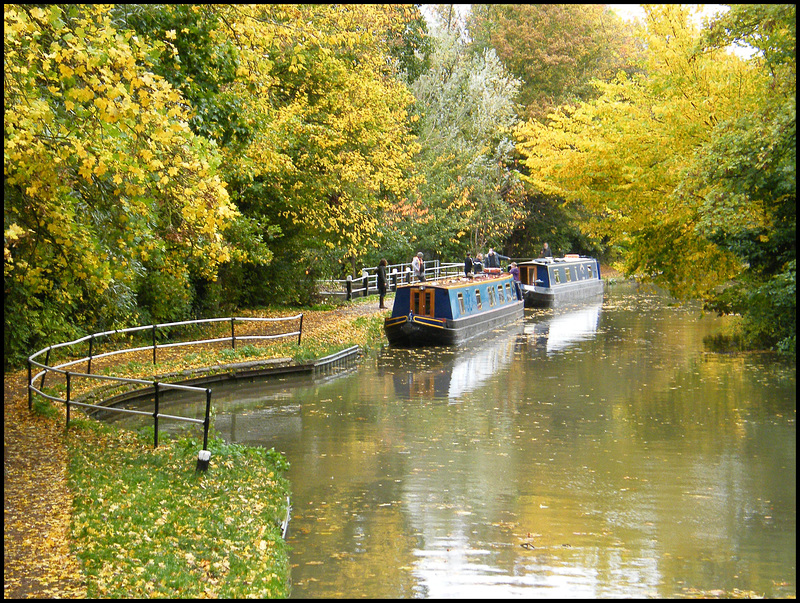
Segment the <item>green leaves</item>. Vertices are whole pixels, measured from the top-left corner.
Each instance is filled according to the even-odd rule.
[[[520,83],[507,72],[492,50],[469,56],[455,34],[448,32],[436,32],[434,52],[431,56],[431,70],[417,78],[412,85],[420,118],[418,127],[421,149],[417,162],[425,180],[409,204],[397,207],[393,222],[401,224],[404,231],[409,233],[407,245],[418,236],[417,248],[434,249],[444,257],[455,255],[459,257],[468,249],[482,248],[487,241],[502,240],[515,220],[516,178],[508,166],[512,152],[511,131],[517,120],[515,99]],[[399,250],[407,255],[413,249]]]

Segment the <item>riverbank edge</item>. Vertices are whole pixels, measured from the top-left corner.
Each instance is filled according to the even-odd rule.
[[[77,546],[71,530],[75,494],[68,470],[71,453],[67,435],[73,432],[64,430],[65,414],[63,407],[50,406],[44,414],[27,410],[26,370],[4,373],[4,598],[86,598],[88,579],[76,554]],[[317,328],[313,328],[314,320],[307,318],[308,332],[304,337],[313,349],[321,345],[360,345],[363,350],[382,346],[382,319],[387,311],[378,309],[377,298],[350,301],[329,310],[310,313],[316,315]],[[283,581],[288,584],[288,571]],[[151,596],[144,591],[141,596]]]

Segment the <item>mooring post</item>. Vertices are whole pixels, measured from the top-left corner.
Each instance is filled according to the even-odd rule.
[[[235,318],[231,316],[231,339],[232,349],[236,350],[235,349],[235,333],[234,322]]]
[[[196,469],[196,472],[207,472],[209,465],[211,456],[210,451],[203,449],[198,453],[198,457]]]
[[[352,276],[348,274],[346,281],[346,300],[349,301],[352,299]]]

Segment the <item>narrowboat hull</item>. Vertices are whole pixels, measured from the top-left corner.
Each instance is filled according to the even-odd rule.
[[[435,345],[457,345],[480,334],[484,334],[492,330],[523,318],[524,314],[524,303],[520,301],[512,306],[480,315],[454,320],[433,318],[411,314],[404,316],[386,319],[384,329],[390,345],[401,347]]]
[[[599,262],[595,259],[576,255],[569,255],[562,258],[550,258],[521,262],[518,266],[520,270],[521,286],[525,307],[536,308],[547,308],[586,302],[602,301],[604,290],[604,284],[601,278]]]
[[[545,308],[592,301],[602,300],[604,292],[603,280],[594,280],[563,285],[558,288],[552,288],[527,285],[522,285],[525,307],[534,308]]]
[[[496,274],[470,278],[453,278],[441,282],[419,283],[397,287],[392,316],[385,319],[384,330],[390,345],[398,347],[408,347],[432,345],[456,345],[523,318],[524,314],[524,304],[521,291],[510,275]]]

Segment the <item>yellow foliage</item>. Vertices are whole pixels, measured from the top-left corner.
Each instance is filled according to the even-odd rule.
[[[109,263],[121,254],[117,264],[125,266],[137,239],[164,236],[163,227],[175,229],[162,261],[182,264],[195,257],[199,272],[212,277],[229,253],[222,238],[217,236],[236,214],[223,181],[214,176],[215,150],[188,130],[188,111],[180,94],[161,78],[145,70],[148,49],[135,37],[118,35],[108,16],[108,6],[81,5],[79,18],[67,19],[58,5],[30,9],[4,5],[4,31],[6,72],[4,96],[5,124],[4,163],[7,191],[19,191],[7,205],[7,211],[20,216],[30,228],[40,231],[42,245],[29,245],[20,237],[5,240],[6,273],[35,292],[49,290],[57,273],[60,286],[76,286],[100,293],[109,287],[112,277]],[[155,202],[168,216],[183,215],[182,208],[199,204],[199,208],[178,223],[160,224],[156,219],[128,221],[121,204],[107,200],[109,186],[143,208]],[[74,285],[65,282],[65,273],[53,271],[53,261],[70,270]],[[103,230],[87,218],[105,213]],[[22,266],[17,257],[32,258],[38,269]],[[91,208],[91,212],[73,210],[77,200]],[[98,253],[105,246],[111,253]],[[63,93],[63,105],[56,100]]]
[[[549,116],[547,124],[530,120],[517,130],[518,147],[529,170],[528,182],[541,191],[584,203],[595,216],[585,227],[594,235],[605,236],[631,250],[628,260],[628,271],[669,282],[677,295],[698,296],[733,275],[738,268],[732,257],[702,237],[695,227],[699,224],[704,199],[702,194],[684,195],[683,184],[691,175],[698,153],[711,139],[717,121],[734,120],[750,112],[760,94],[757,73],[744,62],[723,52],[692,53],[697,37],[685,5],[656,5],[648,8],[646,39],[649,61],[649,73],[630,77],[620,74],[614,81],[598,84],[601,95],[596,101],[563,108]]]
[[[395,5],[227,5],[219,9],[230,28],[235,31],[240,60],[237,70],[238,79],[224,91],[241,99],[242,121],[257,125],[247,145],[223,148],[225,171],[241,181],[261,180],[290,191],[284,211],[331,247],[338,246],[357,251],[372,243],[377,231],[374,222],[383,194],[402,198],[416,180],[408,177],[418,147],[408,129],[408,107],[414,100],[410,92],[395,80],[385,76],[387,68],[386,48],[369,40],[388,36],[392,28],[403,27]],[[301,88],[291,101],[276,103],[273,99],[279,88],[288,85],[273,75],[274,64],[281,63],[292,73],[304,74],[290,80]],[[344,205],[338,212],[321,200],[333,195]],[[221,44],[231,41],[227,30],[217,30]]]

